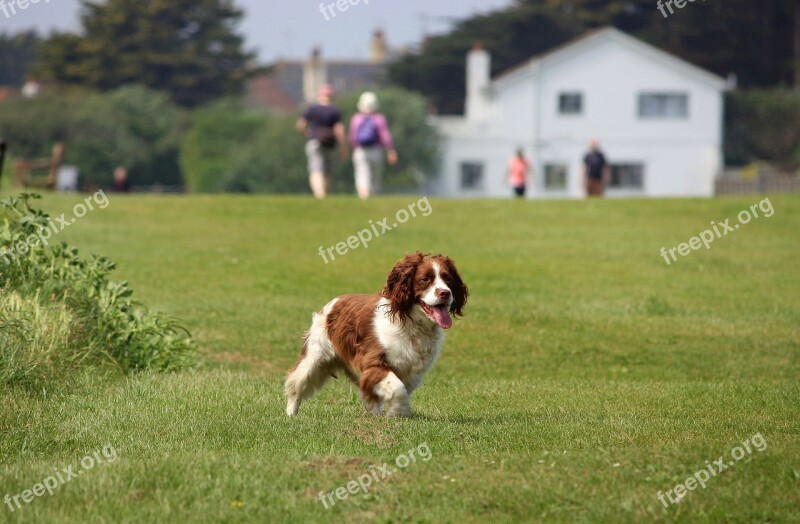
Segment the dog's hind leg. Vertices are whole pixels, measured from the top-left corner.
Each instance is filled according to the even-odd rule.
[[[298,361],[289,371],[285,384],[285,391],[287,398],[286,415],[293,416],[298,412],[301,402],[310,398],[322,387],[333,371],[336,366],[336,357],[331,347],[330,342],[325,331],[325,321],[324,316],[315,313],[311,327],[305,337],[302,350]]]

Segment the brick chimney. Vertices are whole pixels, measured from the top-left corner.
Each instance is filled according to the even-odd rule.
[[[480,42],[476,42],[467,55],[466,80],[466,93],[465,116],[469,119],[482,120],[489,117],[490,109],[490,85],[491,57]]]
[[[320,48],[316,47],[312,50],[311,58],[304,64],[303,71],[303,92],[305,102],[310,104],[316,102],[317,98],[317,94],[320,87],[328,82],[327,75],[327,68],[321,54]]]
[[[387,44],[383,30],[378,29],[374,32],[370,48],[370,53],[371,61],[377,63],[381,63],[385,61],[387,53]]]

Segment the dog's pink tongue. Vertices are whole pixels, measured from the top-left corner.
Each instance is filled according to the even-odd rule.
[[[432,307],[433,316],[436,322],[441,328],[445,329],[449,329],[452,325],[452,319],[449,313],[448,308],[446,305]]]

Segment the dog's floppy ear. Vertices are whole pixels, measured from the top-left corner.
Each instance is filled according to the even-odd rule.
[[[395,264],[388,277],[382,295],[389,299],[389,316],[394,319],[399,314],[401,318],[410,316],[411,310],[415,302],[414,287],[414,279],[417,267],[424,259],[424,255],[419,252],[412,254],[408,254],[401,260]]]
[[[450,308],[450,312],[456,316],[464,316],[462,311],[467,302],[469,294],[468,288],[464,283],[452,259],[446,256],[441,256],[447,268],[451,282],[447,284],[451,287],[451,291],[453,295],[453,302]]]

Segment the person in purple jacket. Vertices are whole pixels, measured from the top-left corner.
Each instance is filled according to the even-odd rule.
[[[378,112],[378,101],[376,95],[371,92],[364,92],[359,99],[358,106],[359,112],[351,118],[349,130],[349,140],[353,150],[353,161],[355,169],[355,181],[358,194],[361,199],[366,199],[375,194],[379,191],[384,167],[384,153],[390,165],[396,165],[398,158],[385,116]]]

